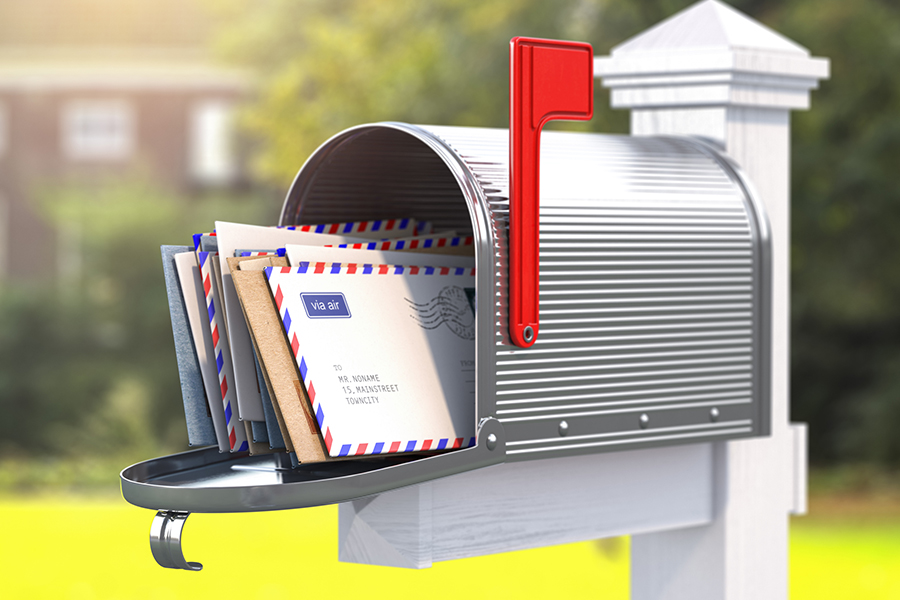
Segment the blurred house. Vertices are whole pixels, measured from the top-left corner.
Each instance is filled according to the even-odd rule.
[[[36,202],[38,194],[58,185],[96,186],[111,181],[139,177],[184,195],[208,187],[229,188],[245,183],[238,144],[234,132],[234,109],[249,87],[243,74],[215,65],[208,57],[209,37],[214,26],[211,18],[192,2],[168,0],[31,0],[0,3],[0,280],[16,281],[55,274],[67,264],[68,245],[65,232],[56,232],[42,216]]]

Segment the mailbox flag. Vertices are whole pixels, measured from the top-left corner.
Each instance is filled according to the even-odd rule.
[[[511,40],[510,77],[510,214],[509,332],[512,342],[519,347],[530,347],[538,335],[539,219],[539,179],[540,133],[544,124],[553,119],[590,120],[593,113],[593,52],[590,44],[516,37]]]

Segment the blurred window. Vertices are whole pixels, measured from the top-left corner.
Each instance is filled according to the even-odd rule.
[[[61,133],[63,154],[68,158],[75,160],[115,161],[129,158],[133,153],[135,145],[135,119],[133,107],[125,101],[117,100],[76,100],[67,103],[63,108]]]
[[[191,116],[190,161],[191,177],[200,184],[220,186],[231,184],[236,180],[238,174],[234,146],[234,106],[230,103],[218,100],[209,100],[194,105]]]

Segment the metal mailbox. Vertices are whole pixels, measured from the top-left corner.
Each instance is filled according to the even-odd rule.
[[[763,209],[737,168],[714,146],[696,138],[638,137],[552,132],[543,134],[540,206],[540,338],[528,349],[512,345],[508,331],[508,131],[382,123],[352,128],[327,141],[298,173],[281,215],[282,224],[329,222],[349,214],[364,220],[414,212],[442,227],[474,236],[477,269],[476,372],[478,420],[495,419],[504,427],[507,461],[760,435],[768,433],[769,245]]]
[[[769,431],[770,245],[764,208],[738,167],[713,143],[692,137],[639,137],[546,131],[540,139],[539,236],[536,240],[540,329],[518,346],[510,336],[510,264],[517,258],[510,249],[510,138],[508,130],[413,125],[393,122],[357,126],[327,140],[303,165],[288,194],[280,219],[282,225],[380,219],[409,215],[473,237],[476,266],[476,446],[433,456],[398,455],[292,467],[282,456],[221,456],[215,449],[199,450],[136,464],[121,473],[124,498],[143,507],[185,512],[229,512],[291,508],[339,502],[495,463],[767,435]],[[153,552],[162,565],[187,568],[179,549],[167,555],[166,543],[177,544],[184,516],[160,512]]]

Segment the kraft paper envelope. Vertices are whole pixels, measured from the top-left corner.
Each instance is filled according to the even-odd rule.
[[[293,455],[294,451],[288,427],[288,419],[293,425],[298,407],[286,406],[287,417],[283,414],[275,396],[275,388],[272,383],[273,378],[279,382],[285,379],[289,382],[297,377],[293,369],[284,369],[278,361],[272,357],[278,355],[270,351],[278,348],[278,342],[286,346],[283,336],[278,337],[279,328],[274,326],[268,331],[263,332],[266,319],[258,317],[273,313],[271,298],[267,298],[259,290],[267,291],[262,270],[270,266],[283,267],[288,265],[285,257],[268,256],[253,258],[232,258],[228,262],[233,277],[236,271],[255,274],[251,277],[241,274],[235,279],[236,287],[244,317],[247,321],[254,352],[255,365],[262,380],[260,387],[261,399],[265,396],[269,401],[268,407],[263,408],[273,414],[266,413],[268,424],[274,417],[275,423],[272,431],[277,430],[281,443],[273,449],[282,447]],[[260,339],[264,341],[271,341],[266,355],[273,370],[271,377],[261,354],[260,345],[251,323],[255,324],[257,331],[261,332]],[[289,392],[295,387],[291,384],[287,386],[282,385],[278,388],[284,403],[289,404],[294,398]],[[251,312],[254,316],[253,320],[248,316]],[[263,387],[266,391],[265,395],[261,394]]]
[[[175,254],[175,262],[180,282],[191,332],[202,378],[208,408],[211,415],[216,440],[220,452],[228,452],[229,446],[224,410],[221,400],[221,394],[215,360],[211,335],[208,323],[208,316],[196,253]]]
[[[474,268],[391,267],[357,270],[355,266],[314,269],[302,267],[265,269],[268,283],[327,450],[331,457],[359,456],[386,453],[446,450],[474,445],[475,417]]]
[[[416,266],[451,267],[475,267],[474,256],[463,256],[434,254],[430,253],[420,257],[414,252],[369,250],[344,248],[328,248],[288,244],[286,248],[286,253],[289,263],[293,266],[298,266],[301,261],[318,262],[330,262]]]
[[[253,353],[254,368],[257,375],[257,387],[264,405],[264,411],[266,418],[265,422],[251,421],[243,421],[250,424],[253,431],[257,427],[267,429],[266,434],[269,439],[269,450],[280,450],[291,449],[289,441],[286,442],[282,433],[287,431],[280,413],[272,404],[270,395],[268,377],[263,375],[264,371],[263,365],[259,364],[255,341],[251,332],[251,338],[253,345]],[[252,271],[260,271],[267,266],[287,266],[286,258],[280,258],[270,254],[262,256],[258,255],[235,257],[229,257],[227,262],[229,271],[239,270],[242,265]],[[241,317],[245,318],[245,311],[242,306]],[[263,440],[254,440],[261,443]]]
[[[281,321],[275,309],[263,271],[243,270],[248,266],[253,267],[252,263],[244,263],[239,270],[232,270],[233,281],[251,331],[269,393],[278,416],[287,449],[296,453],[300,463],[319,462],[327,459],[309,403],[302,388],[298,373],[281,327]],[[253,261],[256,265],[263,266],[263,262],[286,267],[286,258],[266,258]],[[239,259],[232,259],[229,266],[236,266]]]
[[[232,257],[236,249],[245,249],[281,247],[289,243],[304,243],[318,245],[361,241],[356,238],[311,233],[287,229],[222,222],[216,221],[216,236],[219,253],[219,261],[222,278],[223,303],[226,316],[232,312],[237,318],[227,320],[229,342],[235,373],[235,389],[237,397],[237,412],[240,420],[264,421],[265,417],[257,384],[255,367],[253,361],[251,340],[245,319],[240,318],[241,308],[226,261]]]
[[[178,368],[184,405],[189,445],[194,446],[216,445],[217,440],[209,410],[198,358],[188,319],[187,311],[174,257],[185,253],[194,256],[187,246],[162,246],[161,251]],[[194,293],[191,288],[187,293]]]

